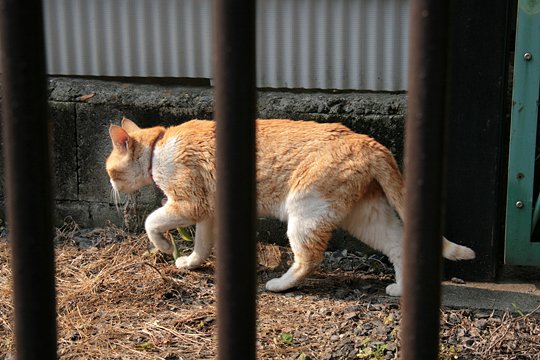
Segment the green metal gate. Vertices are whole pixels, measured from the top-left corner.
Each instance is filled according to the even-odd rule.
[[[540,0],[519,0],[518,5],[512,106],[509,157],[506,222],[505,263],[513,265],[533,265],[540,266],[540,239],[532,234],[538,233],[537,225],[540,214],[540,198],[538,188],[535,189],[535,164],[539,159],[538,128],[537,130],[540,83]],[[540,178],[540,162],[536,170]],[[537,184],[540,179],[536,178]]]

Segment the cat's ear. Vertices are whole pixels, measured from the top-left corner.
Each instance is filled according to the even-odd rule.
[[[137,125],[131,120],[125,117],[123,117],[121,122],[121,126],[128,134],[133,132],[136,131],[140,130],[140,127]]]
[[[122,128],[116,125],[111,125],[109,129],[109,133],[114,147],[120,151],[122,152],[126,152],[128,148],[129,140],[130,139],[128,133]]]

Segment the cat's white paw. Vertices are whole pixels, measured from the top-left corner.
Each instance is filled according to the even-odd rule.
[[[266,288],[268,291],[275,292],[281,292],[287,290],[291,288],[291,286],[285,282],[284,282],[282,278],[276,278],[269,280],[266,284]]]
[[[393,296],[397,297],[401,296],[402,290],[401,286],[399,284],[395,283],[391,284],[386,287],[386,292],[389,296]]]
[[[183,256],[176,259],[175,264],[177,268],[186,269],[193,269],[198,267],[201,265],[201,261],[198,261],[191,256]]]
[[[160,251],[166,254],[172,254],[173,250],[172,243],[171,245],[170,241],[162,240],[164,241],[155,241],[154,244],[159,250]]]

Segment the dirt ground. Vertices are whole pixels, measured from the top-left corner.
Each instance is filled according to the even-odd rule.
[[[145,235],[130,235],[114,227],[104,229],[82,230],[72,223],[57,231],[56,237],[58,337],[59,357],[65,359],[211,359],[216,357],[216,307],[213,258],[197,271],[185,271],[174,268],[171,258],[148,253],[148,241]],[[346,251],[328,252],[320,269],[301,286],[293,291],[283,294],[268,293],[263,290],[265,281],[283,273],[291,257],[288,249],[270,245],[259,245],[257,345],[257,357],[264,359],[398,359],[400,349],[399,339],[400,309],[399,300],[385,295],[384,288],[393,278],[391,269],[382,257]],[[508,312],[446,308],[441,310],[441,335],[440,358],[445,359],[540,359],[540,317],[535,313],[524,313],[518,309]],[[12,359],[14,350],[10,259],[8,242],[5,238],[0,241],[0,359]],[[192,242],[177,240],[180,251],[189,252]]]

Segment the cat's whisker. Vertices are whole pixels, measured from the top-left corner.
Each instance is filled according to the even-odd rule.
[[[120,212],[119,205],[121,198],[120,192],[113,186],[111,188],[111,197],[115,206],[118,212],[119,210]]]
[[[110,198],[112,203],[115,204],[116,207],[116,201],[114,191],[114,190],[111,186],[110,191]]]
[[[125,207],[129,206],[129,204],[134,203],[135,199],[136,199],[136,195],[133,193],[131,193],[126,195],[126,200],[124,204],[124,208]]]

